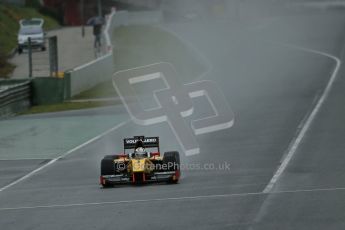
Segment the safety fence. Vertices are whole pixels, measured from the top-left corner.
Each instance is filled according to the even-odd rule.
[[[0,82],[0,118],[10,116],[17,113],[27,110],[30,106],[31,92],[31,85],[29,80],[4,80]]]

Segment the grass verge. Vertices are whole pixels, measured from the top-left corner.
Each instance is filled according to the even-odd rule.
[[[117,94],[115,90],[111,81],[108,81],[101,83],[92,88],[81,93],[73,97],[72,99],[78,100],[81,99],[89,99],[106,98],[117,97]]]
[[[20,115],[36,114],[41,113],[47,113],[64,111],[71,110],[77,110],[93,108],[115,105],[119,102],[113,101],[101,102],[97,101],[93,102],[94,101],[91,101],[87,102],[67,102],[56,104],[50,105],[46,105],[34,106],[32,107],[27,111],[20,113]]]
[[[6,78],[7,78],[10,73],[12,73],[15,67],[16,66],[8,62],[6,58],[4,57],[0,57],[0,80],[1,78],[1,77]]]

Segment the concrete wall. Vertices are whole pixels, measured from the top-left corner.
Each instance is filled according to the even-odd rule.
[[[114,66],[112,49],[111,38],[113,28],[114,28],[113,24],[116,12],[114,11],[109,15],[107,17],[107,24],[106,24],[103,36],[103,40],[105,43],[104,52],[106,53],[101,57],[83,65],[75,68],[65,73],[65,99],[70,98],[82,92],[91,88],[104,81],[111,78],[112,74],[114,71]]]
[[[65,79],[61,78],[45,77],[37,77],[32,80],[31,85],[31,94],[32,104],[35,105],[42,105],[55,104],[60,103],[64,101],[64,83]]]
[[[122,25],[137,24],[152,24],[157,23],[161,21],[162,17],[161,13],[156,11],[154,12],[136,12],[130,13],[126,11],[119,11],[117,12],[113,11],[107,18],[107,25],[106,23],[103,39],[105,42],[105,46],[104,48],[105,52],[104,56],[84,65],[78,67],[70,71],[66,71],[66,87],[67,85],[66,93],[67,91],[66,98],[72,97],[78,94],[95,86],[100,83],[111,79],[113,75],[114,71],[113,51],[112,36],[114,29]]]
[[[82,92],[95,86],[100,83],[110,79],[114,71],[113,58],[112,53],[110,53],[92,62],[74,69],[70,74],[70,78],[71,96],[74,96]]]

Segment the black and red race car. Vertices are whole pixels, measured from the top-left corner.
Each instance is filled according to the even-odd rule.
[[[165,152],[162,157],[160,153],[159,137],[134,136],[133,138],[124,138],[124,153],[116,155],[108,155],[103,158],[101,162],[101,169],[100,184],[104,187],[109,187],[118,184],[130,183],[135,184],[140,184],[152,182],[159,182],[178,183],[180,176],[180,157],[178,152],[176,151]]]

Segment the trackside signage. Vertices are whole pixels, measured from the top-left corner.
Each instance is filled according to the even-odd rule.
[[[145,138],[142,140],[140,140],[144,143],[156,143],[159,141],[155,138]],[[125,139],[125,144],[136,144],[139,139]]]

